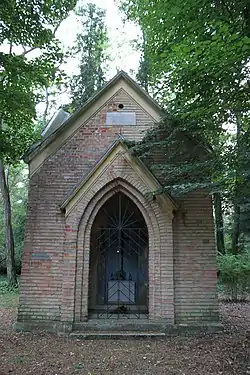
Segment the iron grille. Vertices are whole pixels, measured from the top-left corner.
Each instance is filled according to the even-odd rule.
[[[96,284],[97,297],[96,306],[90,310],[91,317],[108,319],[133,318],[147,318],[148,272],[148,233],[145,221],[141,213],[135,204],[128,197],[121,193],[117,193],[102,207],[97,216],[92,231],[92,250],[96,255]],[[92,293],[96,292],[92,288]]]

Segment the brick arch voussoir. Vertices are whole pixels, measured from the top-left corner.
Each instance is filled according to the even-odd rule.
[[[78,233],[78,241],[77,241],[80,246],[84,244],[82,240],[80,245],[79,241],[80,237],[83,240],[90,234],[93,223],[96,216],[100,209],[105,203],[111,197],[118,192],[122,192],[130,198],[136,205],[140,211],[146,223],[148,231],[149,237],[154,238],[156,234],[159,230],[159,226],[157,216],[159,209],[156,205],[154,205],[146,199],[140,191],[136,187],[132,185],[131,181],[125,180],[121,178],[117,178],[104,186],[104,187],[97,192],[89,202],[83,213],[83,214],[79,222]],[[148,215],[150,211],[151,215]]]
[[[160,230],[157,218],[159,211],[157,204],[148,201],[139,189],[124,179],[118,178],[107,184],[96,193],[89,202],[84,211],[79,223],[77,243],[77,259],[83,253],[83,265],[82,270],[78,270],[78,274],[81,273],[81,283],[82,289],[80,294],[82,303],[80,315],[82,320],[83,319],[87,318],[88,312],[88,291],[89,273],[90,251],[90,239],[92,226],[95,218],[100,209],[106,201],[118,192],[122,192],[130,198],[136,205],[144,218],[147,226],[149,238],[149,262],[152,263],[151,269],[153,269],[154,248],[160,248]],[[81,267],[78,261],[78,267]],[[151,296],[151,300],[153,301],[153,296]]]

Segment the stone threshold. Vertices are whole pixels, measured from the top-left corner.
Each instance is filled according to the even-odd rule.
[[[73,331],[82,331],[80,332],[89,331],[114,331],[118,332],[129,331],[141,332],[152,331],[152,332],[159,331],[164,332],[166,326],[170,325],[170,323],[165,321],[161,321],[159,322],[155,321],[151,321],[147,319],[91,319],[86,322],[74,323],[73,326]]]
[[[84,331],[86,332],[76,331],[72,332],[69,336],[73,339],[75,339],[82,340],[80,339],[89,340],[96,340],[101,339],[99,340],[110,339],[150,339],[148,338],[155,339],[164,339],[167,335],[163,332],[159,332],[151,331],[153,332],[147,331],[149,332],[135,331],[104,331],[98,330],[100,331],[88,331],[90,332]]]
[[[223,326],[219,322],[194,324],[171,324],[166,321],[135,320],[131,321],[117,321],[103,320],[90,320],[86,322],[76,323],[48,321],[18,321],[13,324],[13,329],[20,332],[29,331],[45,331],[59,334],[68,335],[73,338],[105,338],[146,337],[150,337],[154,338],[158,337],[165,338],[163,337],[181,336],[200,335],[216,333],[223,331]]]

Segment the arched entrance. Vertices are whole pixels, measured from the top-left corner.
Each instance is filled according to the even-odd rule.
[[[124,194],[120,192],[115,194],[105,202],[97,214],[93,223],[91,231],[90,261],[89,278],[89,317],[102,318],[146,318],[148,310],[148,232],[146,224],[142,214],[134,202]]]

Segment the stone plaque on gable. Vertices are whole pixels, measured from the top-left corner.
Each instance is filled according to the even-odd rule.
[[[136,125],[136,113],[134,112],[107,112],[106,117],[106,125],[110,126],[117,125],[123,126],[125,125],[130,126]]]

